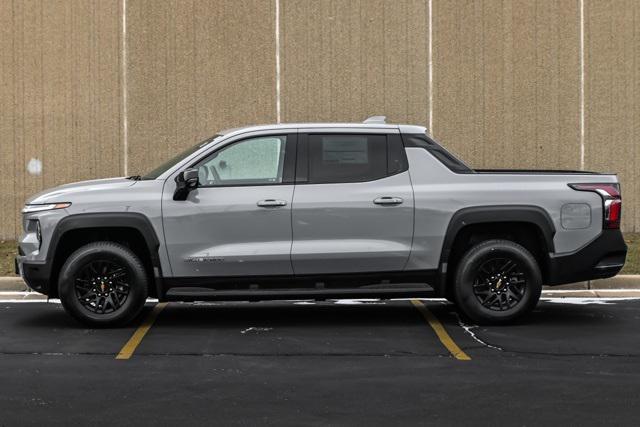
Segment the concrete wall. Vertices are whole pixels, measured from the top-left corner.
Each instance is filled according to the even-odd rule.
[[[40,189],[80,179],[140,173],[218,129],[253,123],[305,121],[359,121],[371,114],[385,114],[391,121],[426,124],[446,146],[477,167],[580,168],[620,172],[625,202],[623,228],[640,232],[640,148],[640,2],[629,0],[497,0],[475,1],[449,0],[58,0],[0,0],[0,186],[0,238],[11,238],[20,233],[19,210],[25,198]],[[44,162],[41,175],[31,175],[25,168],[32,157]]]
[[[45,188],[66,182],[122,174],[122,155],[120,137],[120,101],[119,44],[120,30],[119,4],[115,2],[0,0],[0,238],[12,238],[21,232],[19,211],[28,196]],[[42,174],[37,175],[28,174],[26,167],[31,159],[39,159],[43,164]]]
[[[623,193],[623,229],[628,230],[640,231],[640,2],[635,0],[589,1],[585,10],[585,165],[587,169],[614,171],[618,173],[622,183]]]
[[[533,2],[529,0],[499,2],[480,2],[436,1],[433,8],[434,135],[471,163],[491,167],[580,169],[579,104],[579,35],[578,2],[562,0]]]
[[[127,69],[128,173],[138,174],[154,167],[170,156],[224,128],[235,127],[250,123],[272,123],[276,120],[275,97],[275,2],[262,0],[248,1],[227,0],[207,1],[187,1],[127,0]]]
[[[383,114],[393,121],[426,123],[428,103],[427,58],[427,27],[426,4],[424,0],[369,1],[335,0],[312,2],[305,0],[284,0],[282,4],[281,18],[282,104],[282,120],[286,122],[307,121],[361,121],[369,115]]]

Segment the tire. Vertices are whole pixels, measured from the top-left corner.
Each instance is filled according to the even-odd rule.
[[[507,240],[489,240],[480,243],[468,250],[461,259],[456,270],[454,295],[459,309],[472,320],[479,324],[507,324],[529,313],[538,303],[542,288],[542,276],[537,261],[527,249],[517,243]]]
[[[103,241],[88,244],[73,252],[66,261],[60,271],[58,283],[59,296],[65,311],[82,323],[94,327],[112,327],[125,325],[136,317],[144,306],[148,292],[148,282],[145,269],[139,257],[128,248],[118,243]]]

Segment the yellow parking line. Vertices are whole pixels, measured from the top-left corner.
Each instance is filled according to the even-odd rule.
[[[138,346],[155,321],[158,316],[168,303],[159,303],[153,307],[152,311],[148,315],[140,326],[136,330],[132,336],[122,348],[116,357],[116,359],[122,360],[126,360],[130,359]]]
[[[459,360],[467,361],[471,359],[453,340],[447,332],[442,324],[420,300],[412,300],[412,303],[425,319],[434,331],[441,342],[454,357]]]

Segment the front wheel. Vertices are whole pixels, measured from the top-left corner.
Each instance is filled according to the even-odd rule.
[[[467,251],[458,264],[455,279],[455,298],[459,309],[472,320],[480,324],[506,324],[530,312],[536,305],[541,295],[542,283],[542,276],[536,260],[526,248],[514,242],[506,240],[489,240],[478,244]]]
[[[58,284],[59,296],[63,306],[68,313],[81,322],[91,326],[104,327],[124,325],[138,315],[145,303],[147,296],[147,276],[143,264],[133,251],[123,245],[112,242],[94,242],[80,248],[71,254],[60,271]]]

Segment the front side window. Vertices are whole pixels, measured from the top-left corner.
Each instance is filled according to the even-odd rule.
[[[286,140],[286,136],[270,136],[252,138],[233,143],[215,152],[197,165],[199,177],[200,186],[264,185],[281,183],[283,178],[284,160]]]
[[[308,142],[308,183],[317,183],[360,182],[378,179],[387,176],[387,140],[385,135],[339,135],[309,135]]]

